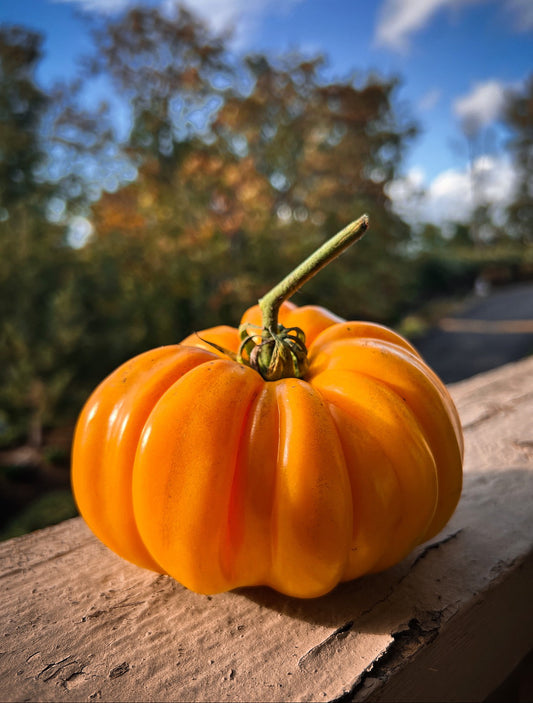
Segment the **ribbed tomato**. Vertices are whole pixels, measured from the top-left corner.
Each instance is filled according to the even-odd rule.
[[[179,345],[163,347],[137,356],[112,373],[90,397],[79,419],[75,435],[72,468],[73,491],[81,513],[94,533],[118,554],[138,565],[168,574],[195,592],[213,593],[260,583],[292,596],[309,597],[323,595],[341,581],[388,568],[441,529],[453,513],[461,492],[463,444],[459,418],[446,388],[406,340],[383,326],[362,322],[346,322],[318,306],[297,307],[285,301],[279,309],[279,325],[304,331],[308,354],[305,376],[268,380],[238,358],[242,335],[235,327],[216,327],[188,337]],[[258,305],[244,314],[241,327],[252,336],[263,319]]]

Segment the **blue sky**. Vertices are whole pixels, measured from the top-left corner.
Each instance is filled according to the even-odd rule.
[[[327,70],[334,76],[363,75],[370,69],[384,76],[399,75],[403,83],[398,95],[422,129],[403,166],[404,176],[390,191],[400,211],[414,219],[421,218],[440,221],[449,213],[456,218],[467,217],[473,203],[466,144],[461,128],[467,123],[478,138],[473,166],[483,183],[477,197],[503,205],[513,190],[513,169],[500,145],[504,136],[497,124],[507,89],[519,89],[533,69],[533,0],[283,0],[189,0],[190,6],[217,29],[233,25],[236,50],[282,51],[297,48],[313,54],[324,53],[328,59]],[[132,5],[128,0],[18,0],[0,3],[0,22],[21,23],[45,34],[44,57],[38,77],[45,85],[72,73],[78,55],[90,46],[87,28],[76,11],[111,15]],[[176,0],[149,0],[149,4],[169,8]],[[425,197],[413,199],[412,192],[424,188]]]

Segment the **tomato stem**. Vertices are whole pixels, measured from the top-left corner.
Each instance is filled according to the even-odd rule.
[[[296,327],[286,328],[278,322],[279,310],[283,302],[287,300],[313,276],[350,246],[362,237],[368,227],[368,216],[364,215],[357,220],[351,223],[327,241],[263,297],[259,302],[262,318],[262,333],[251,332],[247,324],[242,324],[240,330],[242,342],[237,357],[238,362],[248,365],[258,371],[265,380],[270,381],[293,377],[304,378],[308,368],[308,362],[304,331]]]
[[[277,336],[279,330],[278,325],[278,313],[283,302],[287,300],[310,279],[323,268],[342,253],[346,249],[361,238],[368,228],[368,217],[366,214],[352,222],[328,240],[295,269],[259,300],[259,305],[262,315],[262,323],[264,330]]]
[[[262,329],[243,322],[239,328],[241,343],[237,353],[231,352],[208,340],[202,340],[224,354],[238,362],[254,369],[267,381],[275,381],[285,378],[305,378],[309,365],[304,331],[296,326],[288,328],[278,322],[279,311],[283,302],[287,300],[313,276],[364,235],[368,227],[368,217],[366,214],[351,223],[327,241],[258,301],[262,317]]]

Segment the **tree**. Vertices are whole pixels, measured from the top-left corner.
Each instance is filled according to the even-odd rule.
[[[0,444],[26,440],[33,448],[41,445],[44,426],[56,410],[71,377],[67,356],[77,340],[77,327],[71,323],[74,312],[71,293],[73,286],[72,253],[64,244],[65,228],[49,221],[46,215],[55,192],[55,185],[43,180],[40,170],[46,158],[41,139],[41,125],[48,106],[48,98],[35,84],[34,72],[40,58],[41,37],[20,27],[2,27],[0,31],[0,233],[0,316],[3,328],[0,340]]]
[[[233,95],[226,100],[215,121],[216,132],[230,150],[235,142],[255,163],[272,187],[273,201],[270,222],[270,238],[275,238],[275,251],[287,261],[285,269],[293,265],[318,244],[356,216],[367,210],[370,215],[372,234],[362,245],[350,251],[331,269],[325,271],[302,292],[301,301],[322,303],[350,317],[358,315],[390,320],[405,299],[409,277],[404,249],[410,235],[409,228],[393,212],[385,187],[394,177],[407,141],[416,132],[410,121],[402,124],[394,110],[395,81],[383,81],[370,75],[359,87],[352,81],[325,81],[321,75],[322,57],[307,60],[293,53],[280,61],[270,61],[264,56],[247,57],[247,67],[253,78],[253,89],[246,95]]]
[[[40,120],[46,105],[46,97],[37,87],[33,79],[33,74],[41,54],[41,37],[37,34],[20,27],[0,27],[0,179],[2,186],[0,193],[0,204],[1,220],[5,221],[12,216],[17,205],[29,195],[44,189],[37,188],[36,169],[42,159],[42,153],[37,136]]]
[[[518,185],[515,196],[507,211],[508,220],[507,225],[509,233],[524,244],[530,244],[533,240],[533,75],[526,81],[523,91],[510,95],[505,115],[505,124],[511,131],[512,135],[508,143],[508,147],[513,158],[517,174]]]
[[[295,54],[275,61],[258,54],[241,59],[229,53],[223,38],[211,35],[189,12],[181,9],[174,19],[163,18],[156,10],[137,9],[97,32],[97,53],[91,68],[109,77],[117,92],[129,97],[132,131],[121,149],[137,167],[138,178],[115,192],[105,194],[93,207],[94,251],[113,241],[117,250],[135,237],[146,249],[142,270],[163,295],[166,267],[172,269],[173,283],[166,286],[168,318],[153,335],[160,341],[172,328],[177,335],[224,320],[237,323],[240,312],[325,238],[367,209],[371,218],[372,236],[353,252],[347,253],[334,272],[324,272],[302,293],[301,301],[322,302],[349,316],[362,315],[390,321],[410,293],[410,277],[404,247],[410,236],[408,227],[394,214],[386,191],[414,129],[409,121],[399,119],[395,107],[396,82],[369,77],[358,86],[352,80],[326,81],[321,74],[322,58],[305,59]],[[143,275],[129,260],[127,273],[140,284]],[[171,324],[171,314],[184,325]]]

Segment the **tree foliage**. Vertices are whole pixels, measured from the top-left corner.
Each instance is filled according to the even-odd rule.
[[[77,342],[70,298],[73,283],[71,270],[72,254],[64,245],[64,229],[48,221],[46,214],[54,192],[54,185],[41,179],[40,170],[45,158],[40,136],[41,121],[47,109],[48,99],[35,84],[34,73],[40,57],[40,37],[32,32],[15,27],[0,30],[0,176],[1,180],[0,255],[0,317],[2,321],[2,333],[0,337],[0,434],[8,440],[25,434],[30,444],[41,444],[43,423],[55,412],[56,405],[70,379],[70,371],[66,354]]]
[[[47,98],[36,86],[33,75],[41,56],[41,40],[40,36],[21,27],[0,28],[0,122],[2,126],[0,133],[0,181],[2,185],[0,192],[1,219],[4,221],[24,198],[31,195],[40,194],[41,189],[36,181],[35,170],[42,158],[42,153],[37,135],[40,119],[46,106]]]
[[[516,195],[509,207],[507,212],[508,220],[507,224],[510,234],[518,240],[525,244],[533,242],[533,75],[526,81],[523,91],[513,94],[508,102],[505,118],[506,125],[510,128],[512,135],[508,145],[518,175],[518,186]]]
[[[402,249],[409,237],[408,227],[394,214],[384,186],[393,178],[409,138],[414,134],[413,124],[398,117],[395,105],[396,83],[369,76],[358,85],[352,80],[326,81],[322,74],[323,59],[292,54],[276,60],[257,54],[240,59],[227,51],[222,38],[212,36],[191,14],[181,9],[175,19],[166,19],[151,9],[136,10],[97,33],[98,57],[91,65],[92,71],[105,74],[130,102],[132,129],[122,149],[139,170],[136,181],[105,195],[94,206],[92,217],[95,227],[92,249],[126,246],[133,240],[146,248],[142,271],[134,272],[129,263],[125,276],[133,275],[140,286],[143,275],[158,282],[158,295],[171,316],[162,324],[160,340],[172,329],[178,337],[194,328],[225,321],[237,322],[241,311],[327,237],[366,210],[372,220],[372,238],[338,262],[334,272],[325,272],[302,293],[301,301],[320,302],[348,316],[362,315],[384,320],[391,319],[410,293]]]

